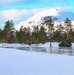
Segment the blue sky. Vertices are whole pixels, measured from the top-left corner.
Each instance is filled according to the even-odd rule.
[[[74,3],[73,5],[74,1],[72,0],[0,0],[0,6],[3,8],[0,8],[0,10],[2,10],[7,9],[5,10],[10,9],[14,9],[12,8],[19,9],[30,9],[39,8],[52,7],[73,7]]]
[[[29,18],[36,14],[37,13],[44,10],[48,8],[55,8],[59,9],[60,12],[59,13],[61,18],[66,19],[64,18],[68,17],[73,20],[74,20],[73,16],[74,14],[74,0],[0,0],[0,17],[1,15],[0,20],[0,28],[4,26],[6,21],[9,20],[13,20],[14,24],[15,25],[22,21],[24,21]]]

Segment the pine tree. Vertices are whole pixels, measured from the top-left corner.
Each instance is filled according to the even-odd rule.
[[[12,43],[14,40],[14,24],[12,20],[8,20],[5,24],[4,29],[5,41],[8,43]]]
[[[48,28],[48,35],[49,39],[51,39],[54,29],[54,21],[58,19],[56,18],[52,18],[51,16],[47,16],[42,19],[43,20],[43,24],[47,26]]]
[[[4,42],[4,31],[0,29],[0,42]]]
[[[45,31],[47,30],[42,26],[41,25],[39,32],[39,40],[41,43],[45,43],[47,40],[47,35]]]
[[[33,29],[32,38],[34,43],[38,44],[39,40],[39,26],[34,26]]]
[[[68,39],[69,32],[72,28],[72,24],[71,19],[70,21],[67,17],[65,21],[64,24],[65,22],[65,27],[67,35],[67,39],[66,37],[67,41],[69,38]]]

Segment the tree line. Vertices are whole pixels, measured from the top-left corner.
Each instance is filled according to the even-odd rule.
[[[49,41],[54,41],[58,42],[66,39],[68,40],[68,39],[72,41],[73,43],[74,41],[74,32],[72,28],[73,28],[73,26],[71,20],[68,19],[70,18],[66,18],[66,20],[64,22],[64,27],[60,21],[59,26],[57,23],[56,28],[55,30],[54,24],[56,20],[57,22],[57,18],[54,18],[50,16],[45,16],[47,17],[42,18],[42,22],[41,25],[39,25],[33,26],[33,27],[32,31],[30,27],[24,27],[22,26],[19,31],[15,30],[13,21],[12,20],[8,20],[5,24],[4,28],[2,29],[0,29],[0,42],[9,43],[23,43],[28,44],[35,43],[35,44],[48,42]]]

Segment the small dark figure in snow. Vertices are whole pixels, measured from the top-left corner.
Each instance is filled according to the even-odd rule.
[[[51,41],[50,43],[50,47],[52,47]]]
[[[52,54],[52,45],[50,41],[50,51]]]

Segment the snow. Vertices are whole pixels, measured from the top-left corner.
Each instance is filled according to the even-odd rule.
[[[28,19],[17,24],[14,28],[17,30],[18,30],[22,27],[20,26],[26,27],[30,27],[32,31],[33,26],[36,26],[41,24],[42,22],[42,20],[41,19],[46,16],[59,16],[60,15],[59,12],[61,11],[57,11],[56,8],[52,8],[54,9],[47,9],[36,14],[32,17]],[[56,26],[60,23],[63,25],[64,25],[64,22],[62,21],[63,22],[58,22],[59,20],[55,22],[54,21],[54,26]],[[72,19],[72,24],[74,28],[74,21]]]
[[[14,27],[16,28],[14,29],[19,30],[21,26],[26,27],[31,27],[31,28],[35,25],[40,25],[41,23],[41,19],[46,16],[55,16],[59,15],[59,11],[58,11],[54,8],[52,9],[47,9],[36,14],[32,17],[25,21],[21,22]],[[30,24],[30,22],[31,22],[31,23]]]
[[[23,46],[27,47],[30,45],[24,45],[18,44],[14,45],[16,44],[6,44],[6,45],[4,44],[5,45],[0,44],[0,71],[0,75],[74,75],[74,56],[64,55],[56,54],[52,54],[41,52],[26,51],[20,50],[13,48],[14,49],[6,48],[1,48],[2,46],[6,46],[7,45],[9,48],[9,46],[11,47],[15,46],[14,47],[18,46],[16,47]],[[52,42],[53,48],[58,48],[58,43],[54,42],[53,44]],[[46,48],[49,47],[49,43],[48,43],[41,45],[42,44],[38,45],[41,47],[42,45],[43,47],[45,46]],[[73,46],[74,47],[74,43],[72,44]],[[34,46],[33,44],[32,46]],[[74,48],[72,49],[74,50]]]

